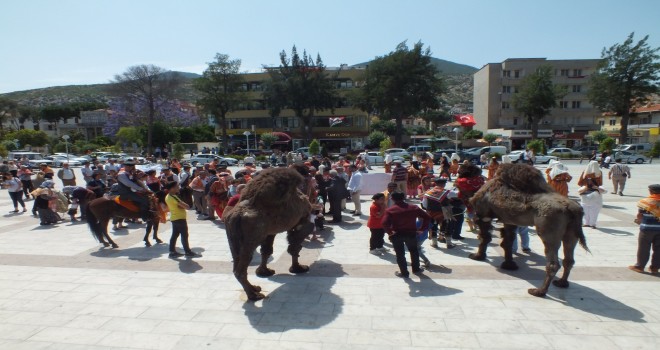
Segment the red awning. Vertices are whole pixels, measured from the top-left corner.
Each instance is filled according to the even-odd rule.
[[[291,141],[292,140],[291,136],[283,132],[272,132],[273,135],[279,139],[274,143],[277,144],[285,144]]]

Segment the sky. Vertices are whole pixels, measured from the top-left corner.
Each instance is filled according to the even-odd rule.
[[[318,53],[328,67],[365,62],[393,51],[399,43],[406,41],[409,46],[420,41],[431,50],[434,57],[479,68],[488,63],[500,62],[508,58],[543,57],[550,59],[584,59],[599,58],[603,48],[622,42],[633,31],[637,40],[648,34],[651,47],[660,47],[660,0],[453,0],[343,0],[321,1],[266,0],[4,0],[0,4],[0,93],[63,85],[107,83],[133,65],[152,64],[171,70],[201,73],[218,52],[242,60],[241,71],[256,72],[264,65],[273,66],[279,65],[279,53],[283,50],[289,53],[294,44],[301,53],[304,49],[315,58]]]

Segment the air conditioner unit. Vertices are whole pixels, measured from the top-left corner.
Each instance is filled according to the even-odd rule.
[[[282,129],[286,132],[289,132],[290,130],[290,128],[286,127],[288,128],[284,128]]]

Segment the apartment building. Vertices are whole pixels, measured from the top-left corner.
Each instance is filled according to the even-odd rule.
[[[543,58],[511,58],[499,63],[488,63],[474,74],[474,89],[473,93],[474,117],[477,122],[476,129],[497,134],[511,141],[512,149],[522,148],[531,138],[531,128],[525,117],[513,109],[511,101],[513,94],[517,93],[523,78],[542,65],[551,65],[554,70],[553,84],[564,85],[568,92],[539,126],[539,138],[550,139],[554,145],[571,147],[580,145],[589,131],[599,130],[597,119],[602,114],[589,103],[587,96],[589,78],[596,70],[598,59],[554,60]]]
[[[368,142],[369,126],[368,114],[350,105],[345,95],[352,89],[358,87],[364,70],[353,68],[342,67],[341,69],[335,68],[327,68],[328,73],[338,73],[335,80],[341,99],[334,111],[328,110],[316,112],[313,118],[312,127],[313,138],[317,139],[328,151],[337,152],[342,149],[351,150],[362,150]],[[299,120],[292,110],[283,110],[278,117],[272,117],[264,101],[263,95],[264,83],[271,78],[267,72],[243,74],[244,83],[242,89],[248,92],[249,101],[240,106],[239,110],[227,114],[226,121],[230,144],[234,147],[242,146],[248,139],[243,135],[247,130],[253,135],[274,132],[281,132],[291,137],[290,149],[307,146],[304,142],[304,131]],[[222,133],[221,125],[216,125],[216,133],[219,137]],[[250,140],[255,136],[249,136]]]
[[[660,140],[660,103],[649,103],[642,106],[638,106],[632,109],[628,125],[628,139],[624,143],[620,138],[621,117],[611,113],[604,113],[597,119],[600,129],[605,132],[608,136],[617,140],[619,144],[628,143],[654,143]]]

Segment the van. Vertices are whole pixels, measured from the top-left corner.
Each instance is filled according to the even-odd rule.
[[[415,145],[407,148],[406,151],[410,154],[426,152],[430,152],[431,150],[431,146],[429,145]]]
[[[507,154],[507,150],[505,146],[488,146],[486,147],[477,148],[477,149],[470,152],[471,155],[474,155],[479,156],[485,153],[488,153],[492,155],[495,154],[503,155]]]
[[[18,161],[24,157],[31,161],[34,160],[42,160],[43,156],[39,153],[35,152],[21,151],[13,151],[8,153],[8,159],[12,159]]]
[[[641,143],[639,144],[624,144],[619,146],[614,150],[617,151],[627,151],[635,153],[640,153],[649,152],[653,146],[649,143]]]

